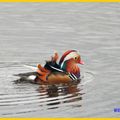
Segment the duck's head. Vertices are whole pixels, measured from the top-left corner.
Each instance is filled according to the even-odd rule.
[[[61,68],[62,69],[66,70],[68,66],[69,68],[70,70],[72,66],[73,69],[73,66],[76,66],[76,64],[82,64],[83,66],[84,63],[81,59],[80,54],[75,50],[69,50],[65,52],[62,56],[60,60],[59,64]]]

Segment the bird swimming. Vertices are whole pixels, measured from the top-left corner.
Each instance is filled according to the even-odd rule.
[[[17,75],[21,77],[22,79],[23,77],[24,75],[24,78],[28,78],[32,75],[34,75],[35,76],[33,82],[39,84],[54,84],[65,83],[69,83],[75,81],[79,81],[80,79],[80,66],[79,68],[78,64],[82,64],[83,66],[84,62],[81,59],[81,57],[79,53],[75,50],[69,50],[64,53],[63,54],[58,63],[59,56],[57,52],[54,53],[54,57],[53,55],[49,61],[46,61],[45,65],[43,66],[40,64],[37,65],[37,67],[36,72],[32,72],[28,74],[19,74]]]

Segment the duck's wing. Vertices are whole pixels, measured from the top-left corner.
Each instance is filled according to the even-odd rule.
[[[51,71],[52,72],[66,72],[64,71],[61,69],[60,68],[60,67],[57,63],[53,61],[48,61],[50,62],[46,62],[45,66],[43,67]]]
[[[48,76],[47,80],[49,84],[54,84],[65,83],[78,82],[80,81],[76,78],[75,78],[70,74],[62,72],[54,72],[52,73]]]
[[[51,65],[48,66],[54,71],[59,72],[65,73],[63,72],[66,72],[61,69],[55,67]]]
[[[63,83],[67,83],[71,82],[71,78],[69,77],[70,76],[62,72],[59,72],[55,71],[57,72],[52,72],[52,73],[48,75],[47,80],[48,83],[51,84],[56,84]]]
[[[50,70],[55,73],[62,74],[69,76],[70,79],[73,80],[78,80],[78,79],[73,73],[69,73],[59,68],[61,67],[55,62],[49,61],[51,62],[46,62],[45,67],[44,65],[45,68]]]

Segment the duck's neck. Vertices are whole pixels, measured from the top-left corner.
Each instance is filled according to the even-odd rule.
[[[63,69],[67,72],[71,73],[75,75],[76,75],[77,78],[81,77],[80,76],[80,69],[76,63],[70,61],[66,61],[63,65]]]

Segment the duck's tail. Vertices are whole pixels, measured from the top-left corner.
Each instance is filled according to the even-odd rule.
[[[36,72],[38,69],[38,67],[36,66],[24,65],[23,66],[32,70]]]

